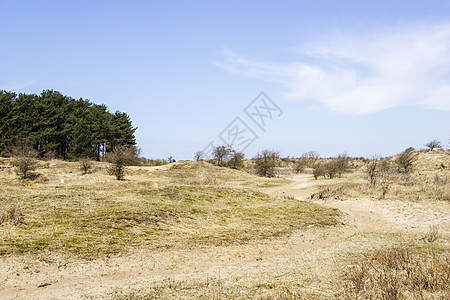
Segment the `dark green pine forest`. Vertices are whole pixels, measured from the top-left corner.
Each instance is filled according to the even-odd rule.
[[[77,100],[53,90],[45,90],[40,95],[32,94],[18,94],[0,90],[0,156],[9,155],[11,148],[18,146],[26,140],[38,153],[42,157],[51,155],[57,158],[66,159],[87,158],[100,159],[102,155],[111,150],[117,145],[128,147],[134,146],[136,142],[134,134],[137,128],[133,128],[130,117],[126,113],[118,111],[110,113],[105,105],[98,105],[82,99]]]

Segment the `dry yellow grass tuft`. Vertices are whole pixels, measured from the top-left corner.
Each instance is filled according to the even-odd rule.
[[[357,262],[345,271],[337,294],[337,298],[342,299],[448,299],[450,295],[448,288],[450,284],[450,252],[441,250],[437,247],[427,245],[423,246],[407,245],[401,244],[397,246],[382,248],[376,250],[365,258]]]

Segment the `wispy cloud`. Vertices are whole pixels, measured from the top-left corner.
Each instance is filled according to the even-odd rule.
[[[414,105],[433,109],[450,110],[450,23],[418,26],[393,30],[388,33],[373,33],[363,37],[339,36],[332,37],[301,51],[298,61],[290,63],[264,62],[245,58],[230,51],[226,51],[226,60],[215,64],[231,72],[259,79],[283,84],[287,88],[286,97],[292,99],[306,99],[313,100],[335,112],[361,114],[375,112],[393,107]]]
[[[30,87],[36,84],[36,82],[34,81],[27,81],[21,82],[9,81],[11,82],[1,83],[0,84],[0,90],[2,90],[16,92],[19,90],[25,89]]]

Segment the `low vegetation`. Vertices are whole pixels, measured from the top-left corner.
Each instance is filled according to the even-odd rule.
[[[75,175],[63,185],[58,181],[61,172],[70,172],[77,167],[76,163],[61,163],[61,169],[41,170],[48,181],[23,183],[2,173],[0,197],[17,203],[16,212],[21,212],[20,216],[7,207],[5,218],[12,222],[3,222],[0,228],[0,255],[11,254],[37,254],[43,251],[50,251],[90,259],[113,253],[126,252],[131,248],[142,247],[149,249],[183,249],[187,247],[228,245],[257,242],[262,240],[289,236],[292,232],[313,226],[332,226],[338,224],[338,211],[309,203],[281,198],[275,198],[244,185],[220,184],[230,178],[258,178],[244,172],[220,168],[202,162],[198,163],[178,163],[166,170],[154,171],[152,175],[143,172],[142,168],[130,172],[126,181],[113,181],[106,174],[106,168],[93,174]],[[23,222],[13,221],[23,216]],[[192,172],[197,174],[192,180]],[[262,184],[269,179],[261,179]]]
[[[364,258],[356,262],[351,266],[345,270],[339,285],[341,290],[336,296],[340,299],[448,299],[450,295],[448,288],[450,285],[450,252],[441,250],[440,248],[428,245],[411,245],[402,244],[394,246],[380,248],[370,253]]]

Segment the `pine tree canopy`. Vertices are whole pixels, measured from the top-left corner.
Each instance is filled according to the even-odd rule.
[[[136,142],[134,134],[137,128],[133,128],[130,116],[123,112],[110,113],[105,105],[94,104],[87,100],[82,99],[77,100],[53,90],[45,90],[40,95],[18,94],[0,90],[0,156],[8,155],[8,149],[26,140],[30,142],[38,152],[40,156],[53,155],[58,158],[71,159],[86,157],[98,159],[117,145],[128,147],[135,146]]]

